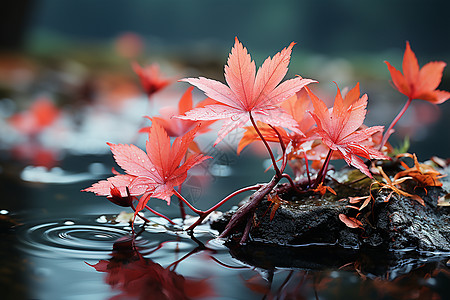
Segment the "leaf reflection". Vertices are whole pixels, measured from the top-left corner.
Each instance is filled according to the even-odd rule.
[[[357,251],[346,252],[314,247],[301,247],[301,249],[291,249],[287,247],[276,247],[276,251],[271,247],[266,247],[246,245],[248,251],[229,248],[231,256],[236,259],[234,264],[224,263],[224,257],[218,257],[219,252],[204,244],[193,236],[189,237],[197,245],[165,267],[149,258],[154,253],[167,247],[168,243],[180,242],[180,240],[167,240],[150,249],[145,239],[138,239],[134,236],[121,238],[114,243],[110,258],[91,265],[96,271],[106,273],[105,282],[115,291],[120,292],[110,299],[221,299],[226,296],[232,299],[240,295],[248,298],[267,299],[333,299],[337,295],[345,295],[350,299],[446,299],[446,291],[441,288],[450,283],[450,271],[446,262],[449,258],[445,255],[418,259],[413,253],[390,253],[386,256],[377,256],[372,251],[362,254]],[[180,274],[176,270],[179,266],[200,253],[207,259],[204,263],[213,264],[232,271],[225,272],[236,276],[223,278],[217,273],[195,278]],[[218,286],[223,285],[227,286],[226,295],[219,294]],[[235,284],[244,286],[246,292],[242,295],[242,290]],[[315,262],[309,255],[316,256]]]
[[[214,296],[214,290],[208,279],[190,279],[179,274],[174,271],[179,262],[196,252],[193,252],[183,257],[166,268],[141,254],[139,246],[136,240],[130,237],[123,237],[114,243],[110,259],[106,260],[101,260],[94,265],[88,264],[96,269],[96,271],[106,273],[105,281],[114,291],[120,291],[120,294],[112,297],[111,299],[187,299],[195,299]],[[149,253],[152,253],[160,249],[167,242],[163,242]]]

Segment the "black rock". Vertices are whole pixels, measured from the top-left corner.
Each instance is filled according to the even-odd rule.
[[[360,212],[358,217],[362,223],[362,228],[348,228],[339,218],[340,214],[350,215],[359,213],[356,209],[348,207],[348,200],[341,200],[351,196],[363,196],[368,195],[370,180],[365,186],[342,193],[335,181],[329,183],[338,193],[338,197],[322,197],[318,199],[309,197],[298,197],[293,201],[294,195],[287,193],[279,194],[284,201],[271,216],[273,206],[267,199],[263,200],[257,208],[253,217],[253,224],[250,234],[250,242],[255,242],[259,244],[285,246],[326,245],[352,249],[371,248],[388,250],[412,250],[432,252],[450,252],[450,206],[438,206],[438,199],[448,193],[449,179],[443,177],[444,187],[417,188],[416,192],[425,201],[425,207],[415,200],[393,193],[388,202],[385,202],[391,190],[382,190],[373,192],[375,200]],[[237,229],[229,239],[230,243],[238,239],[243,230]],[[221,225],[214,227],[220,231],[226,223],[223,219]],[[344,176],[336,173],[336,178]]]

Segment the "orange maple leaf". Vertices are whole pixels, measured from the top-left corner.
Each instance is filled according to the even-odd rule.
[[[245,48],[236,37],[234,46],[231,51],[225,69],[225,79],[228,86],[218,81],[202,77],[196,78],[186,78],[181,80],[191,84],[202,90],[208,97],[218,101],[218,103],[189,111],[183,116],[178,117],[182,119],[199,120],[215,120],[224,119],[225,122],[219,132],[215,145],[219,142],[231,131],[237,128],[245,126],[251,119],[272,125],[286,127],[297,131],[297,122],[279,105],[314,80],[297,77],[280,83],[287,73],[292,49],[295,43],[292,43],[272,58],[267,58],[257,73],[255,65]]]
[[[267,200],[272,203],[269,205],[272,206],[271,212],[270,215],[270,220],[272,221],[278,208],[283,204],[285,204],[289,202],[287,201],[282,199],[276,194],[273,196],[269,194],[268,196],[267,194]]]
[[[376,126],[360,129],[363,123],[366,113],[367,102],[368,98],[366,94],[359,98],[359,84],[351,91],[350,96],[344,100],[338,87],[333,108],[329,110],[324,102],[315,95],[307,88],[306,89],[310,96],[314,107],[314,111],[310,113],[315,120],[317,125],[317,134],[321,137],[324,144],[334,151],[338,151],[342,156],[348,165],[352,165],[368,176],[372,178],[368,168],[358,156],[370,159],[391,159],[372,147],[367,141],[374,134],[383,130],[383,126]]]
[[[388,202],[392,196],[394,192],[402,196],[410,198],[417,201],[418,202],[422,205],[425,206],[424,200],[419,196],[417,195],[408,193],[404,191],[397,187],[399,185],[405,181],[413,178],[409,176],[406,177],[396,178],[392,180],[390,178],[384,171],[381,166],[378,166],[377,168],[382,176],[384,180],[384,182],[380,182],[376,180],[371,184],[370,189],[370,194],[373,199],[371,192],[372,188],[372,186],[376,184],[381,186],[381,189],[389,189],[391,190],[390,194],[386,197],[384,201]]]
[[[403,154],[397,155],[397,157],[407,157],[412,158],[414,162],[414,166],[410,167],[401,161],[401,163],[405,170],[399,172],[394,176],[394,180],[402,177],[409,176],[418,183],[420,187],[435,186],[442,186],[442,182],[439,181],[439,179],[447,175],[442,174],[429,165],[419,163],[416,154],[405,153]]]
[[[332,194],[336,195],[336,193],[331,187],[323,185],[323,182],[321,182],[316,188],[311,191],[316,192],[323,196],[327,191],[331,192]]]
[[[384,61],[387,65],[396,89],[401,93],[405,95],[410,99],[420,99],[428,101],[435,104],[439,104],[444,102],[450,98],[450,93],[446,91],[437,90],[442,78],[443,73],[446,63],[441,61],[430,62],[426,64],[420,69],[415,53],[411,49],[409,42],[407,41],[402,64],[403,74],[389,63],[390,62]]]

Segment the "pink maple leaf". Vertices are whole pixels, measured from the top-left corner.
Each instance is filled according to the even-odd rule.
[[[372,147],[367,141],[374,133],[383,131],[384,126],[376,126],[360,129],[365,118],[368,98],[366,93],[360,99],[359,84],[347,94],[347,96],[344,100],[338,87],[333,108],[328,109],[324,102],[315,95],[307,88],[306,89],[310,97],[314,107],[314,111],[310,113],[315,120],[317,125],[317,134],[321,137],[324,144],[334,151],[338,151],[342,156],[348,165],[352,165],[368,176],[372,177],[368,168],[358,156],[370,159],[391,159]]]
[[[161,125],[155,122],[150,129],[148,141],[146,143],[146,152],[133,145],[121,144],[112,144],[108,143],[114,156],[116,163],[124,170],[126,174],[119,174],[104,180],[98,182],[83,191],[93,192],[98,195],[112,197],[111,193],[111,189],[118,189],[123,198],[127,196],[126,188],[128,187],[131,196],[136,196],[143,195],[140,199],[135,211],[137,212],[143,209],[151,197],[167,201],[170,205],[170,198],[174,193],[174,187],[181,185],[185,180],[187,176],[187,171],[194,166],[211,157],[200,154],[192,154],[185,159],[188,148],[198,130],[198,126],[185,134],[184,136],[176,138],[171,146],[169,137]]]
[[[299,77],[287,80],[280,84],[287,72],[291,54],[294,42],[271,58],[267,58],[257,73],[255,65],[245,48],[236,37],[234,46],[228,58],[224,76],[228,86],[218,81],[202,77],[196,78],[186,78],[181,80],[189,83],[200,89],[210,98],[218,101],[218,103],[200,108],[196,108],[187,112],[178,118],[194,120],[215,120],[224,119],[225,122],[220,130],[215,144],[221,141],[230,131],[244,126],[251,118],[275,126],[282,126],[298,132],[297,122],[279,105],[308,84],[316,81]]]
[[[146,116],[146,118],[153,122],[158,122],[166,131],[170,137],[178,137],[183,135],[196,126],[200,124],[198,131],[198,134],[207,133],[210,129],[210,125],[216,121],[205,121],[200,123],[195,121],[176,118],[172,118],[193,109],[192,91],[195,87],[189,87],[182,96],[178,104],[178,107],[170,106],[166,106],[160,109],[159,116],[152,117]],[[217,102],[209,98],[207,98],[198,103],[195,107],[203,107],[209,104],[214,104]],[[195,152],[200,153],[200,149],[194,140],[192,142],[189,148]],[[142,127],[138,132],[149,132],[151,127]]]

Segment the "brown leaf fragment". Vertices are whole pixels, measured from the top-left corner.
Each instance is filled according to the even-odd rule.
[[[355,218],[346,216],[345,214],[339,214],[339,218],[347,227],[352,228],[362,228],[362,222],[358,220]]]
[[[287,202],[287,201],[282,199],[276,194],[273,196],[269,194],[267,197],[267,200],[271,202],[272,207],[270,215],[270,220],[272,221],[278,208],[283,204],[286,204]]]

